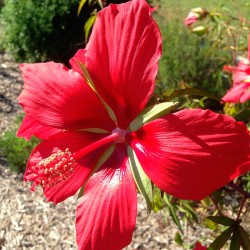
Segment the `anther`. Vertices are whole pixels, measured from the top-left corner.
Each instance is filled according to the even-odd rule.
[[[43,189],[47,186],[51,187],[57,184],[66,179],[71,175],[74,170],[76,166],[76,163],[74,158],[68,148],[64,151],[60,150],[48,157],[39,162],[35,167],[31,167],[32,172],[30,175],[26,176],[26,179],[29,180],[34,181],[30,191],[34,191],[37,185],[41,185]]]

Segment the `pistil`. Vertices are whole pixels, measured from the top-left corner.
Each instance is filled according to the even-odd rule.
[[[70,152],[68,148],[64,151],[60,150],[39,162],[36,166],[30,167],[30,170],[33,172],[24,179],[34,181],[30,191],[34,191],[37,185],[41,185],[43,189],[46,187],[54,186],[68,178],[73,172],[77,165],[76,161],[82,158],[93,151],[111,142],[116,143],[125,143],[125,138],[128,131],[117,128],[112,131],[111,134],[83,148],[75,153]]]

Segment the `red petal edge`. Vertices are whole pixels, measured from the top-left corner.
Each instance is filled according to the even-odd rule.
[[[17,136],[25,138],[26,140],[30,140],[31,136],[33,135],[40,139],[46,139],[52,135],[57,133],[61,131],[60,129],[52,128],[53,127],[44,126],[38,123],[30,117],[29,117],[26,115],[23,120],[17,133]]]
[[[22,64],[21,66],[22,75],[25,83],[23,92],[20,95],[18,100],[28,116],[35,120],[38,123],[42,125],[62,129],[72,129],[91,128],[97,125],[103,129],[112,129],[114,125],[96,94],[94,92],[83,79],[83,78],[79,73],[68,69],[60,63],[47,62],[49,63],[27,64]]]

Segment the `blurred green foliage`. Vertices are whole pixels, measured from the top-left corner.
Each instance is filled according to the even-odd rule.
[[[16,136],[16,132],[18,128],[21,123],[23,116],[17,116],[17,117],[14,123],[10,125],[10,129],[2,134],[0,138],[0,158],[6,162],[8,166],[13,171],[20,173],[24,173],[29,156],[34,147],[38,144],[39,140],[37,138],[33,137],[32,137],[30,141],[28,141],[22,138],[20,138]]]
[[[231,55],[228,51],[224,51],[212,47],[211,41],[190,33],[190,32],[178,18],[168,22],[164,25],[161,25],[161,29],[163,38],[163,55],[160,63],[157,86],[163,93],[172,88],[180,88],[184,86],[189,86],[208,91],[221,97],[229,86],[229,81],[225,74],[222,71],[224,65],[230,63],[232,59]]]
[[[50,60],[65,62],[81,47],[83,47],[83,42],[84,36],[83,27],[84,19],[83,15],[77,16],[77,12],[79,0],[66,1],[62,0],[46,0],[42,1],[30,0],[5,0],[5,4],[2,9],[1,18],[1,23],[4,28],[3,35],[5,49],[9,54],[13,56],[16,61],[23,61],[30,62]]]

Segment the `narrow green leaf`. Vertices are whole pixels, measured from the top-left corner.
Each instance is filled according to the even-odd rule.
[[[77,14],[79,17],[81,10],[86,2],[88,0],[81,0],[81,2],[79,4]]]
[[[236,224],[236,221],[230,218],[222,216],[209,216],[206,218],[218,224],[224,225],[226,226],[230,226],[234,224],[235,222]]]
[[[176,238],[174,238],[176,243],[180,245],[182,245],[184,241],[183,240],[180,234],[178,233],[180,232],[176,232],[175,237]]]
[[[250,120],[250,109],[245,109],[240,112],[234,117],[236,121],[240,121],[247,122]]]
[[[177,97],[188,95],[195,95],[208,97],[212,99],[214,99],[220,101],[220,98],[217,97],[210,93],[199,89],[191,88],[187,88],[183,89],[172,89],[163,94],[163,97],[164,101],[169,101]]]
[[[103,164],[104,163],[107,161],[112,154],[115,148],[115,145],[112,145],[106,149],[100,157],[97,162],[95,166],[92,170],[89,176],[84,183],[82,187],[82,192],[83,192],[86,185],[86,184],[91,177]],[[81,194],[81,189],[80,191],[80,192],[78,196],[80,199],[79,195]]]
[[[163,198],[163,199],[168,207],[169,209],[170,215],[176,225],[177,225],[181,232],[183,232],[182,227],[178,218],[175,211],[176,210],[174,206],[170,201],[167,194],[165,194]]]
[[[103,9],[103,4],[101,0],[97,0],[98,3],[101,9]]]
[[[85,36],[85,42],[87,42],[89,37],[90,31],[97,17],[97,16],[98,15],[94,14],[90,16],[86,22],[84,26]]]
[[[99,133],[103,134],[110,133],[109,131],[103,129],[97,128],[88,128],[84,129],[80,129],[76,131],[83,131],[95,133]]]
[[[151,181],[148,177],[143,170],[137,157],[135,153],[131,147],[129,145],[127,149],[129,160],[129,161],[132,171],[134,179],[136,183],[137,187],[140,192],[144,197],[146,201],[148,210],[149,214],[150,213],[152,209],[153,197],[153,193]]]
[[[183,201],[183,203],[182,204],[186,211],[191,215],[194,220],[194,221],[198,222],[198,218],[196,213],[192,207],[191,208],[190,204],[186,203],[189,201]]]
[[[230,247],[229,249],[232,250],[240,250],[240,240],[237,230],[234,230],[231,240]]]
[[[238,225],[238,231],[241,242],[242,248],[243,246],[243,250],[250,250],[250,241],[249,236],[245,230],[242,226]]]
[[[115,145],[112,145],[106,149],[100,157],[97,162],[93,170],[93,172],[96,172],[109,158],[112,154],[115,148]]]
[[[209,250],[220,250],[224,245],[230,237],[234,229],[234,225],[231,226],[220,234],[209,246]]]
[[[131,131],[135,131],[142,127],[145,124],[151,121],[161,117],[166,114],[170,113],[173,108],[177,105],[177,102],[164,102],[159,104],[158,104],[148,107],[147,107],[130,123],[129,127]]]

